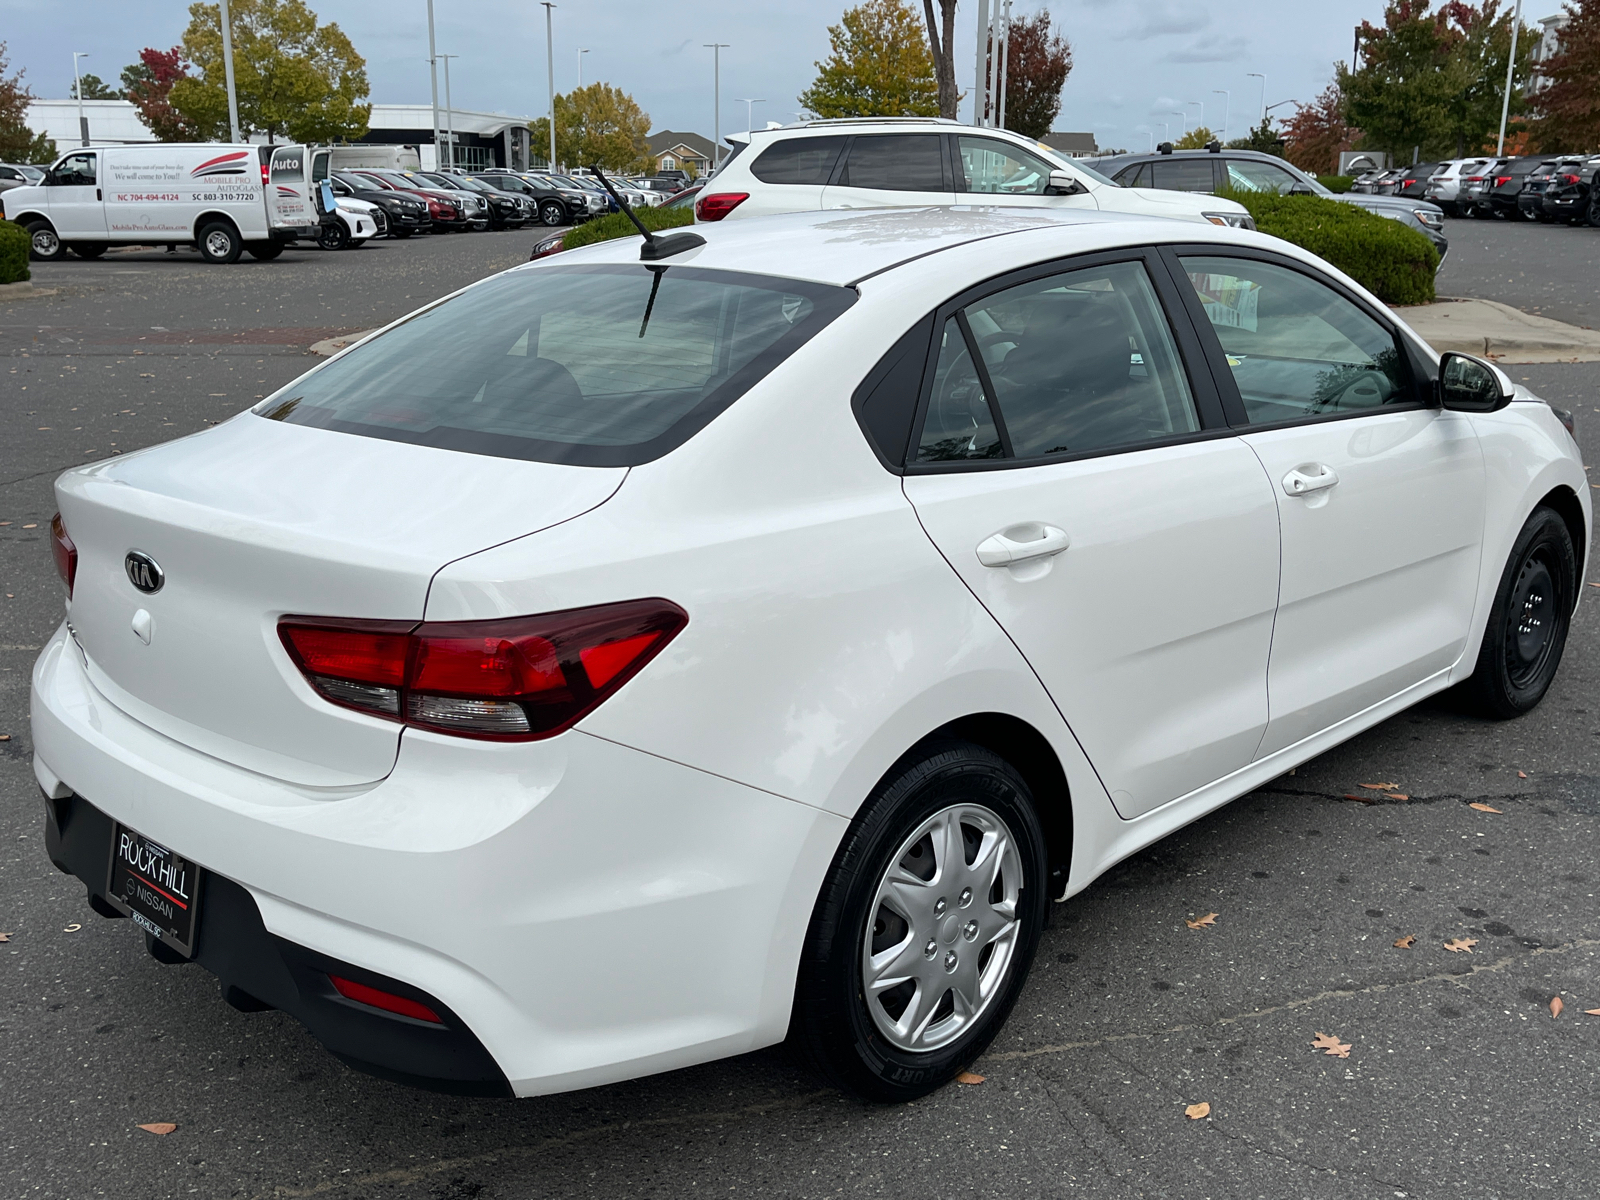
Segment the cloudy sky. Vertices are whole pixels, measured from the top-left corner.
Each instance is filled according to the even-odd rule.
[[[1330,79],[1333,59],[1349,58],[1355,24],[1381,15],[1380,0],[1018,0],[1013,12],[1029,14],[1045,7],[1072,43],[1075,60],[1055,128],[1094,131],[1101,145],[1139,149],[1195,121],[1201,103],[1207,125],[1220,130],[1226,108],[1235,137],[1259,114],[1265,73],[1265,103],[1311,99]],[[793,121],[797,94],[809,84],[828,49],[826,26],[837,22],[847,0],[559,0],[554,13],[556,89],[565,92],[577,83],[581,47],[584,82],[605,80],[631,92],[660,128],[713,132],[712,42],[722,42],[721,130],[743,129],[747,107],[739,98],[759,99],[754,120]],[[143,46],[171,47],[187,24],[187,5],[163,0],[0,0],[0,34],[37,95],[67,96],[74,50],[90,53],[83,67],[112,82]],[[540,115],[546,106],[545,10],[534,0],[435,0],[437,49],[462,56],[452,62],[452,97],[457,108]],[[428,101],[426,0],[309,0],[323,21],[337,21],[367,60],[373,102]],[[969,91],[974,71],[977,0],[960,0],[957,31],[957,82]],[[1547,15],[1537,0],[1526,8],[1528,19]]]

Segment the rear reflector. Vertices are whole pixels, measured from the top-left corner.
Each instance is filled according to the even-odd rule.
[[[489,621],[412,623],[284,617],[279,622],[279,635],[292,660],[322,697],[334,703],[420,727],[466,736],[504,740],[532,740],[565,731],[617,691],[687,625],[687,613],[666,599],[646,599],[534,616]]]
[[[748,193],[715,193],[702,196],[695,202],[696,217],[703,222],[712,222],[721,220],[748,198]]]
[[[431,1008],[417,1001],[330,974],[329,979],[338,993],[348,999],[378,1009],[419,1020],[443,1025],[442,1019]]]
[[[66,530],[61,514],[57,512],[51,520],[52,552],[56,568],[66,586],[69,600],[72,595],[78,558],[76,547]]]

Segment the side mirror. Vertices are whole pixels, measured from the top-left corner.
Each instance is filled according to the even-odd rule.
[[[1074,175],[1065,171],[1051,171],[1049,183],[1045,191],[1045,195],[1068,196],[1083,194],[1088,190]]]
[[[1287,194],[1292,195],[1306,195],[1313,194],[1313,189],[1302,182],[1297,181],[1289,189]]]
[[[1513,397],[1513,387],[1509,379],[1496,367],[1478,358],[1455,352],[1446,352],[1441,357],[1439,371],[1439,393],[1442,405],[1446,410],[1485,413],[1497,411],[1510,403]]]

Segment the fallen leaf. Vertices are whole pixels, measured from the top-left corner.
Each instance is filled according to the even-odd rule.
[[[1314,1048],[1321,1049],[1328,1055],[1347,1059],[1352,1048],[1351,1044],[1342,1043],[1336,1035],[1328,1035],[1318,1032],[1312,1044]]]
[[[5,742],[10,740],[11,735],[7,734],[0,734],[0,742]]]
[[[1600,1008],[1594,1008],[1596,1009],[1584,1010],[1586,1015],[1593,1015],[1600,1016]]]
[[[137,1127],[159,1136],[164,1136],[173,1132],[177,1129],[177,1124],[168,1122],[156,1122],[138,1125]]]
[[[1471,952],[1471,948],[1477,944],[1477,940],[1469,938],[1456,938],[1444,943],[1444,949],[1451,952]]]
[[[1600,588],[1600,583],[1589,582],[1587,586],[1598,588]],[[1600,488],[1600,485],[1590,485],[1593,487]]]
[[[1184,1111],[1186,1116],[1192,1120],[1196,1120],[1204,1118],[1210,1114],[1211,1108],[1208,1102],[1200,1102],[1186,1107]]]
[[[1409,949],[1415,944],[1416,939],[1414,935],[1406,935],[1396,940],[1393,944],[1394,948]]]
[[[1368,805],[1373,805],[1377,803],[1377,798],[1372,796],[1359,795],[1353,794],[1346,794],[1342,797],[1347,800],[1359,802]]]
[[[1528,777],[1525,772],[1519,770],[1517,773],[1519,779],[1527,779]]]
[[[1395,801],[1409,801],[1409,795],[1397,792],[1388,793],[1388,798]]]
[[[1549,1004],[1550,1011],[1553,1018],[1559,1018],[1564,1008],[1563,1002],[1559,995],[1552,998]]]
[[[985,1082],[986,1077],[977,1074],[970,1071],[963,1071],[956,1078],[956,1083],[967,1085],[978,1085]]]
[[[1398,784],[1390,782],[1370,783],[1358,784],[1361,788],[1372,790],[1391,791],[1397,789]]]
[[[1502,810],[1497,809],[1485,803],[1479,802],[1471,802],[1468,806],[1475,810],[1489,813],[1502,814]]]
[[[79,923],[71,923],[65,927],[63,931],[69,933],[79,931],[83,926]]]
[[[1219,914],[1212,912],[1196,920],[1186,920],[1186,925],[1191,929],[1197,929],[1213,927]]]

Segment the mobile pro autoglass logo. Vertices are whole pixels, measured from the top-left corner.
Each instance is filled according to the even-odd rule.
[[[250,151],[236,151],[210,159],[193,168],[189,173],[192,178],[204,179],[245,175],[249,169]]]

